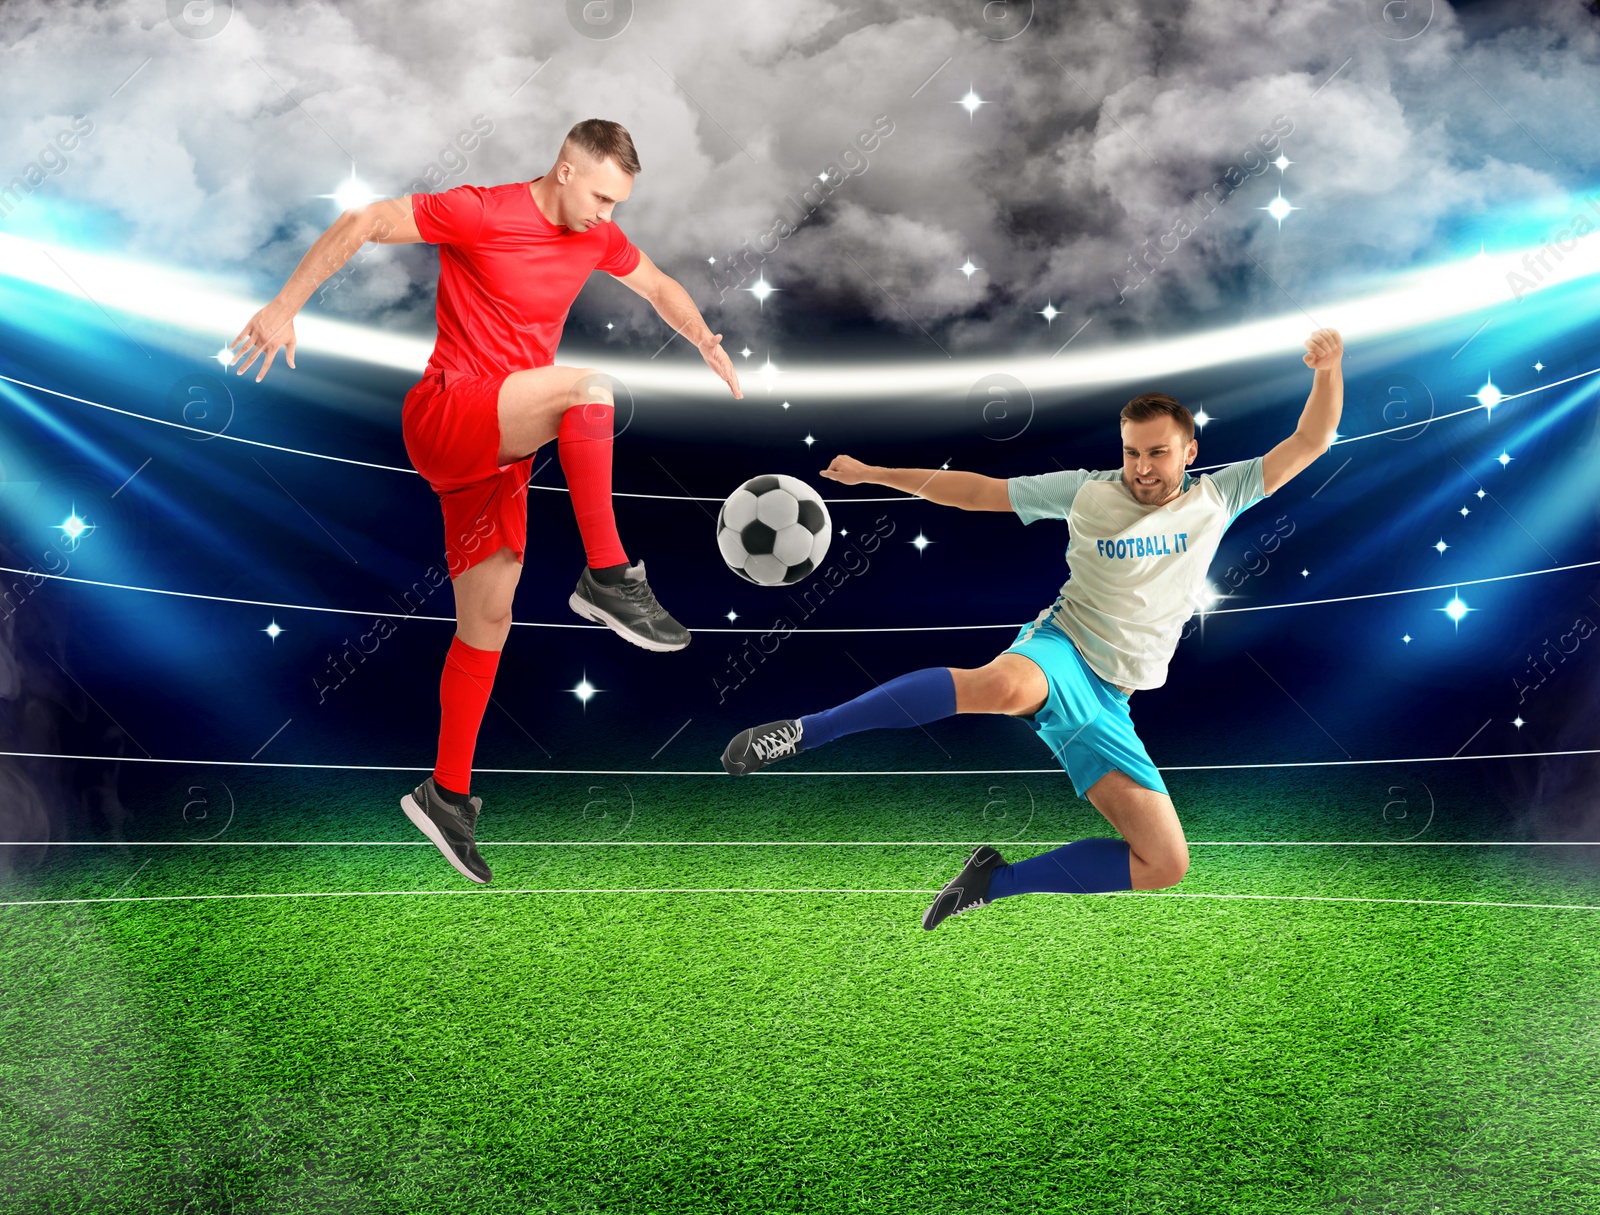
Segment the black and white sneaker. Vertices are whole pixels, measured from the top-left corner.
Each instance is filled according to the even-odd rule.
[[[935,928],[947,917],[989,905],[988,891],[993,870],[1006,864],[1000,853],[991,846],[981,845],[975,849],[958,875],[943,888],[923,917],[923,928],[928,931]]]
[[[641,559],[625,570],[621,582],[615,585],[606,585],[596,580],[591,570],[586,566],[569,601],[571,609],[586,619],[605,624],[627,640],[645,649],[659,652],[681,650],[689,644],[691,635],[688,630],[666,612],[656,599],[646,579],[644,563]]]
[[[778,760],[798,753],[801,749],[802,728],[798,719],[785,719],[742,731],[731,740],[720,759],[724,768],[731,775],[745,775],[759,770]]]
[[[481,798],[473,795],[467,808],[458,807],[440,795],[431,774],[422,784],[401,799],[401,806],[408,818],[439,850],[462,875],[479,884],[489,884],[492,871],[477,850],[474,839],[475,825],[482,805]]]

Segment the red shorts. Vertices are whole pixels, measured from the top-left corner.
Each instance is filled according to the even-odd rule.
[[[406,395],[402,410],[402,436],[411,463],[439,496],[442,508],[449,577],[454,578],[507,545],[521,562],[526,548],[527,490],[535,453],[504,467],[497,463],[501,437],[498,419],[498,401],[501,384],[510,372],[477,376],[451,371],[435,371],[425,375]]]

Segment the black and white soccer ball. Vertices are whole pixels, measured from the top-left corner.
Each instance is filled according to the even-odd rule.
[[[717,522],[717,544],[728,566],[746,580],[762,585],[790,585],[802,580],[822,562],[831,539],[831,521],[823,500],[808,484],[794,477],[780,474],[754,477],[735,490],[722,505]]]

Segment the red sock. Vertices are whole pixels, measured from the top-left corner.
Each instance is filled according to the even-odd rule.
[[[441,719],[437,763],[433,775],[436,783],[453,792],[468,795],[476,740],[489,698],[501,651],[481,650],[465,643],[456,635],[447,653],[440,684]]]
[[[558,455],[570,492],[572,506],[586,551],[588,565],[592,568],[601,568],[629,562],[615,526],[611,493],[614,407],[601,401],[569,407],[563,414],[558,430]]]

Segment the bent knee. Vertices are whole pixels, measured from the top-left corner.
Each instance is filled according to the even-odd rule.
[[[1010,714],[1023,714],[1033,709],[1038,699],[1029,688],[1026,682],[1007,666],[991,664],[980,668],[953,670],[957,691],[958,712],[976,712]]]
[[[1177,852],[1164,855],[1148,862],[1150,869],[1149,879],[1152,883],[1150,888],[1157,889],[1175,886],[1181,882],[1189,869],[1189,857],[1186,846]]]
[[[457,622],[457,632],[466,643],[476,648],[496,650],[503,648],[512,627],[512,613],[508,610],[502,614],[490,615],[479,612],[460,613]]]
[[[567,399],[569,405],[597,402],[609,405],[613,404],[613,382],[610,376],[603,372],[593,368],[579,368],[575,378],[568,390]]]
[[[1001,706],[997,711],[1012,715],[1025,715],[1038,711],[1048,696],[1048,685],[1037,671],[1020,671],[1014,667],[1002,667],[996,675],[995,692],[997,703]]]

